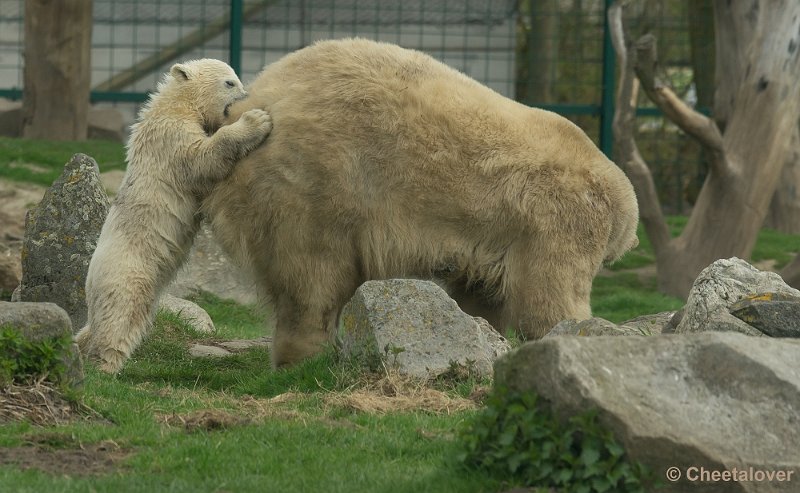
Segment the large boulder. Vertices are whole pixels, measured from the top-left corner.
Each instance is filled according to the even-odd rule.
[[[215,239],[209,226],[204,224],[198,233],[196,237],[187,262],[167,289],[168,293],[180,298],[189,296],[199,291],[206,291],[224,299],[230,299],[242,304],[254,304],[258,299],[256,292],[256,284],[243,270],[236,266],[224,252]]]
[[[495,385],[523,392],[535,392],[542,397],[541,404],[565,419],[589,409],[597,409],[599,418],[623,444],[631,459],[648,464],[666,484],[663,492],[742,492],[797,491],[800,471],[800,396],[800,340],[751,337],[735,333],[704,332],[679,336],[629,337],[554,337],[528,343],[497,361],[495,365]],[[708,482],[694,481],[702,471],[731,471],[735,468],[738,480]],[[783,481],[746,480],[753,471],[783,471]],[[672,482],[667,476],[676,472],[668,468],[676,468],[682,478]],[[793,481],[785,481],[788,471],[795,471]]]
[[[6,302],[0,301],[0,328],[9,327],[17,331],[28,341],[35,342],[71,337],[73,332],[70,318],[64,309],[52,303],[14,302]],[[82,360],[77,344],[71,343],[61,357],[66,367],[65,379],[68,384],[76,386],[82,382],[84,377]]]
[[[66,310],[70,317],[73,328],[80,328],[85,324],[87,316],[84,287],[89,263],[109,207],[109,201],[100,181],[97,163],[90,157],[83,154],[75,154],[65,167],[61,175],[45,193],[40,203],[26,214],[25,235],[21,254],[22,262],[22,279],[13,299],[17,301],[52,302]]]
[[[436,377],[451,370],[454,364],[468,367],[480,376],[490,376],[494,359],[509,350],[509,343],[485,321],[464,313],[442,288],[430,281],[397,279],[382,281],[369,281],[363,284],[344,308],[340,317],[340,340],[342,353],[348,357],[372,361],[383,359],[390,365],[395,365],[400,372],[422,378]]]
[[[580,321],[570,319],[559,322],[544,338],[568,335],[577,336],[598,336],[643,335],[648,336],[661,334],[662,330],[671,320],[676,312],[663,312],[655,314],[641,316],[616,324],[602,318],[596,317]]]
[[[192,327],[196,332],[204,334],[212,334],[216,332],[214,324],[210,316],[202,307],[191,301],[173,296],[169,294],[164,294],[159,301],[159,308],[174,314]]]
[[[693,284],[686,303],[682,317],[675,328],[675,333],[688,333],[704,331],[728,331],[739,332],[750,335],[764,335],[761,331],[730,313],[730,308],[734,303],[747,297],[764,293],[776,293],[800,298],[800,291],[788,286],[778,274],[760,271],[743,260],[734,258],[717,260],[702,271]]]
[[[731,305],[730,314],[756,328],[764,334],[774,337],[791,337],[800,338],[800,297],[777,293],[764,293],[764,294],[748,297]]]
[[[550,332],[544,336],[545,338],[563,336],[597,336],[644,335],[640,331],[618,325],[600,317],[594,317],[589,319],[580,321],[572,319],[564,320],[560,322],[552,328]]]
[[[126,142],[126,133],[125,131],[126,123],[122,114],[117,108],[110,106],[94,106],[89,109],[87,117],[88,128],[87,130],[89,139],[108,140],[118,142]]]

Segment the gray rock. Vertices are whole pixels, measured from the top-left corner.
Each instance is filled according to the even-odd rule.
[[[224,252],[215,239],[209,226],[204,224],[196,236],[193,246],[186,264],[178,273],[175,280],[167,289],[168,293],[178,297],[185,297],[200,291],[206,291],[224,299],[230,299],[242,304],[252,304],[257,302],[257,288],[255,283],[246,273],[236,266]]]
[[[455,302],[435,282],[415,280],[394,279],[383,281],[368,281],[358,288],[355,295],[345,306],[340,317],[340,342],[342,353],[347,357],[371,361],[382,357],[388,364],[395,365],[400,372],[422,378],[436,377],[451,369],[451,362],[466,366],[482,376],[490,376],[493,359],[509,350],[508,342],[484,321],[479,321],[460,310]]]
[[[190,356],[198,358],[223,357],[231,356],[233,353],[221,347],[198,344],[193,344],[189,349]]]
[[[488,321],[480,317],[472,317],[478,325],[478,327],[486,339],[488,346],[491,350],[491,358],[493,360],[506,353],[510,350],[510,344],[507,339],[496,330],[494,328]]]
[[[62,174],[45,193],[41,202],[26,215],[26,228],[22,251],[22,279],[15,299],[22,301],[46,301],[55,303],[66,310],[76,331],[85,324],[87,311],[84,288],[88,266],[108,210],[108,198],[100,182],[98,166],[92,158],[83,154],[75,154],[66,165]]]
[[[193,302],[167,294],[164,294],[161,298],[159,308],[173,313],[190,325],[196,332],[207,334],[213,334],[216,330],[212,320],[208,314],[204,309]]]
[[[193,344],[189,349],[190,356],[199,358],[206,357],[226,357],[254,348],[261,348],[270,347],[272,343],[272,337],[262,337],[254,339],[240,339],[225,341],[215,341],[213,345],[201,344]]]
[[[20,331],[28,340],[35,341],[60,337],[72,333],[71,321],[65,310],[53,303],[43,302],[39,303],[31,302],[0,302],[0,326],[10,326]]]
[[[87,117],[88,131],[88,138],[98,140],[108,140],[118,142],[126,142],[125,129],[125,122],[123,116],[118,109],[110,106],[102,107],[95,106],[90,108]]]
[[[267,336],[268,337],[264,337],[253,339],[240,339],[218,342],[217,345],[231,351],[242,351],[259,347],[270,347],[272,343],[272,338]]]
[[[641,316],[625,321],[620,324],[623,327],[634,329],[642,335],[658,335],[662,333],[664,329],[668,326],[677,312],[673,311],[668,311],[655,314]]]
[[[761,293],[771,292],[800,297],[800,292],[785,283],[778,274],[760,271],[743,260],[734,257],[730,259],[717,260],[701,272],[690,290],[683,317],[675,329],[676,334],[704,331],[732,331],[752,335],[764,335],[759,330],[730,314],[729,309],[732,304],[746,297]]]
[[[62,337],[71,337],[73,332],[70,319],[65,310],[53,303],[41,302],[0,302],[0,327],[10,327],[19,331],[22,336],[27,340],[36,342],[51,339],[58,339]],[[73,386],[79,386],[84,378],[83,362],[77,344],[72,343],[62,357],[66,367],[66,383]]]
[[[752,296],[736,302],[730,308],[730,314],[756,328],[765,334],[774,337],[791,337],[800,338],[800,298],[777,293],[765,293],[760,295]]]
[[[668,467],[678,467],[684,479],[673,483],[666,481],[665,493],[693,491],[716,492],[797,491],[797,475],[792,482],[740,482],[694,483],[684,480],[689,467],[712,470],[769,470],[800,471],[800,371],[800,340],[747,336],[735,333],[707,332],[680,336],[628,337],[552,337],[529,343],[496,361],[494,385],[524,392],[534,391],[542,397],[541,404],[565,419],[588,409],[597,409],[599,419],[622,443],[631,459],[648,464],[662,480]]]
[[[665,325],[662,330],[662,334],[673,334],[678,326],[682,320],[685,313],[685,306],[678,309]]]
[[[581,321],[573,320],[565,320],[558,323],[544,338],[568,335],[573,336],[601,336],[610,335],[614,336],[629,335],[645,335],[640,330],[633,327],[621,326],[604,319],[597,317]]]

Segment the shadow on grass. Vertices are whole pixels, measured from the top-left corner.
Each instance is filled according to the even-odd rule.
[[[224,357],[191,357],[188,351],[190,345],[195,342],[208,343],[215,341],[214,337],[196,333],[181,319],[171,314],[163,312],[158,315],[153,328],[119,375],[119,381],[131,384],[148,382],[192,389],[202,388],[236,394],[246,394],[263,397],[269,397],[290,391],[297,392],[311,392],[323,389],[336,390],[348,385],[350,380],[348,369],[339,363],[332,349],[290,368],[276,370],[272,368],[268,348],[251,348],[240,353]]]

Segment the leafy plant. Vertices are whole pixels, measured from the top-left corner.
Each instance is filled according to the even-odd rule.
[[[32,341],[28,340],[18,331],[9,327],[0,329],[0,385],[16,382],[23,382],[28,380],[44,378],[58,383],[63,379],[66,369],[64,362],[62,358],[71,341],[69,336]]]
[[[614,439],[611,433],[600,425],[595,412],[589,411],[573,417],[565,422],[537,405],[537,396],[532,393],[518,393],[497,388],[488,399],[486,408],[461,430],[460,436],[463,447],[457,460],[468,468],[482,470],[493,476],[526,486],[553,487],[565,492],[586,493],[604,492],[625,493],[643,492],[653,476],[644,465],[628,462],[623,449]]]

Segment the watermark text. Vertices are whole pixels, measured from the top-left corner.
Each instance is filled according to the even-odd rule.
[[[796,471],[785,469],[761,469],[753,467],[748,467],[725,469],[711,469],[703,467],[690,466],[683,470],[677,467],[671,467],[666,470],[665,475],[667,480],[671,482],[679,481],[682,477],[691,482],[790,482],[797,478]]]

